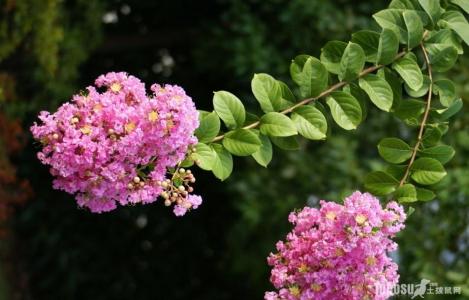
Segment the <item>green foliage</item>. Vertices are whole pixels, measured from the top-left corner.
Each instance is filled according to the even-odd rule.
[[[224,91],[214,92],[213,104],[214,108],[218,115],[224,122],[226,126],[230,129],[239,128],[244,124],[246,116],[244,105],[242,103],[236,96],[228,92]]]
[[[383,138],[378,145],[378,150],[380,155],[387,161],[391,163],[397,164],[402,163],[406,161],[411,158],[412,154],[412,150],[410,146],[405,142],[397,138]]]
[[[439,0],[421,0],[417,1],[393,1],[388,8],[373,14],[374,19],[382,28],[381,32],[362,30],[352,34],[352,41],[348,43],[337,41],[328,42],[321,50],[320,60],[310,55],[300,55],[295,57],[290,66],[291,79],[298,85],[298,101],[287,85],[266,74],[256,74],[251,83],[252,91],[265,115],[261,116],[259,121],[244,124],[245,116],[244,107],[239,99],[228,92],[216,93],[214,99],[215,110],[229,129],[239,128],[215,137],[213,131],[208,134],[214,143],[223,140],[221,145],[217,144],[219,153],[224,149],[237,156],[252,156],[259,164],[266,166],[272,158],[271,142],[283,149],[296,149],[296,141],[293,136],[300,135],[311,140],[322,140],[328,136],[328,122],[320,101],[324,99],[336,124],[346,130],[355,130],[365,117],[368,99],[381,110],[392,113],[408,125],[419,128],[417,140],[413,146],[398,138],[383,138],[378,146],[379,153],[388,163],[399,165],[388,169],[392,174],[376,170],[365,179],[365,187],[377,195],[392,195],[402,202],[416,202],[421,194],[426,200],[432,197],[421,186],[435,185],[447,174],[442,164],[447,163],[454,155],[454,150],[438,143],[446,131],[446,121],[461,109],[463,103],[457,100],[454,84],[446,79],[434,80],[435,73],[447,72],[454,66],[462,50],[461,42],[454,35],[459,35],[463,40],[468,33],[469,24],[460,12],[451,7],[441,7]],[[252,129],[258,127],[262,136],[263,142]],[[439,95],[440,105],[432,101],[435,95]],[[201,119],[203,127],[209,123]],[[216,128],[216,120],[210,120]],[[318,106],[308,105],[315,101]]]
[[[332,116],[335,122],[341,127],[346,130],[351,130],[356,129],[362,120],[362,112],[360,104],[357,99],[350,94],[343,92],[333,92],[327,99],[327,103],[331,111]]]

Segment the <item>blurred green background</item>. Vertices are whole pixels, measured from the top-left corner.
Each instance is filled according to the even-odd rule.
[[[333,39],[348,40],[353,31],[375,27],[370,14],[387,6],[388,1],[338,0],[213,0],[209,1],[53,0],[0,0],[0,299],[60,300],[65,299],[218,299],[261,299],[265,290],[272,290],[266,258],[290,227],[286,219],[291,210],[308,205],[317,205],[319,199],[340,201],[347,193],[361,187],[364,174],[372,169],[381,168],[375,144],[388,133],[408,138],[412,134],[394,118],[371,109],[368,118],[357,132],[347,133],[337,128],[326,142],[303,142],[300,151],[287,152],[276,150],[270,169],[262,169],[251,159],[237,159],[233,176],[223,184],[209,174],[195,169],[198,180],[195,190],[204,197],[204,206],[183,218],[177,218],[161,204],[122,208],[100,216],[77,208],[72,196],[51,189],[52,178],[34,156],[37,150],[27,130],[40,110],[54,110],[78,90],[92,83],[97,76],[108,71],[126,71],[139,77],[148,84],[153,82],[178,84],[184,87],[200,109],[211,109],[212,90],[229,90],[240,96],[252,110],[256,107],[250,92],[250,81],[254,72],[267,72],[278,78],[288,81],[290,59],[301,53],[319,55],[322,44]],[[417,204],[404,233],[399,236],[400,251],[394,256],[399,263],[402,282],[417,283],[424,277],[443,286],[461,286],[463,295],[427,295],[425,299],[469,299],[469,115],[466,108],[455,120],[446,139],[458,151],[437,200]],[[458,83],[466,105],[469,99],[469,55],[464,55],[451,77]]]

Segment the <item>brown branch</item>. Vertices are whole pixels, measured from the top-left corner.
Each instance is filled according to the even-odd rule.
[[[420,47],[423,51],[425,62],[427,66],[429,79],[430,79],[429,89],[423,118],[421,122],[416,144],[413,148],[411,158],[407,167],[404,175],[399,184],[399,187],[403,186],[406,182],[410,174],[411,169],[414,162],[415,162],[416,156],[422,143],[424,132],[428,118],[431,107],[431,103],[433,90],[433,79],[432,68],[428,54],[428,53],[422,41]]]
[[[333,92],[349,84],[350,83],[346,81],[342,81],[335,84],[324,91],[318,96],[305,99],[286,109],[285,109],[279,113],[286,114],[290,113],[297,108],[308,104],[323,97],[325,97],[329,95]],[[357,79],[361,78],[382,68],[386,65],[375,65],[364,70],[358,75]],[[241,128],[244,129],[251,129],[255,128],[260,125],[260,121],[258,121]],[[404,56],[408,51],[401,51],[394,59],[394,61]],[[214,138],[211,143],[219,141],[224,138],[224,133]]]

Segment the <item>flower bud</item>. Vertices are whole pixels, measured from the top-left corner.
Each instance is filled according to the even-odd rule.
[[[133,178],[133,182],[138,184],[138,182],[139,184],[141,180],[140,179],[140,178],[137,176]]]

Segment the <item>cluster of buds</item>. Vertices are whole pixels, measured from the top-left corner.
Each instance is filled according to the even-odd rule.
[[[129,182],[128,186],[127,186],[129,190],[137,189],[139,188],[143,188],[145,185],[145,180],[142,178],[138,176],[135,176],[132,181],[133,182]]]
[[[163,190],[160,195],[165,199],[164,203],[166,207],[167,206],[175,205],[174,213],[177,215],[183,215],[188,210],[192,209],[196,209],[201,203],[201,198],[198,196],[189,194],[195,189],[191,186],[196,180],[191,170],[187,170],[183,168],[177,168],[172,175],[171,179],[167,179],[163,181],[158,181],[157,183]]]

